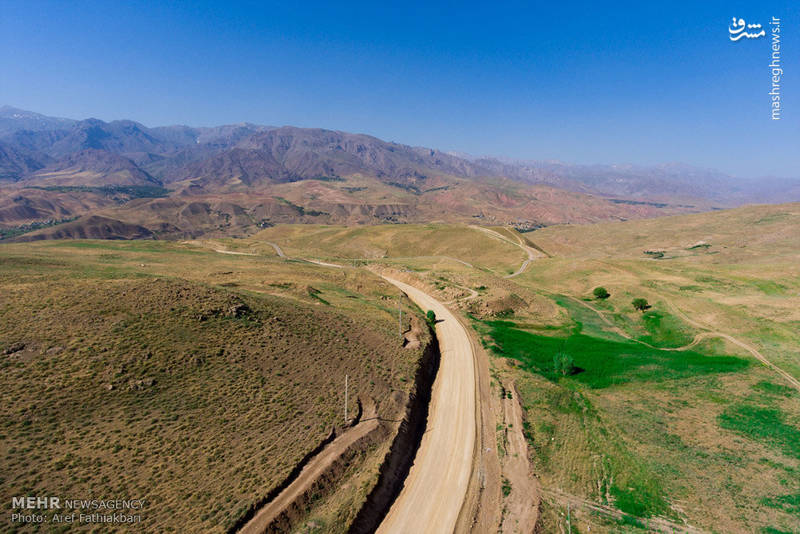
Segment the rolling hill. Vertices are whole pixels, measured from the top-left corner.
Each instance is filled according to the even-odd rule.
[[[348,452],[338,469],[328,472],[325,484],[315,487],[313,503],[334,517],[341,532],[358,512],[397,430],[412,391],[416,369],[431,338],[410,302],[402,300],[404,324],[417,333],[417,345],[404,347],[397,335],[396,290],[367,273],[342,273],[310,264],[290,263],[272,255],[255,257],[227,255],[194,245],[147,241],[122,242],[86,240],[3,245],[0,255],[0,369],[4,400],[0,412],[4,432],[0,468],[3,474],[2,499],[32,491],[89,497],[123,495],[147,500],[137,532],[227,532],[260,500],[292,474],[294,467],[336,431],[337,436],[347,431],[342,412],[345,375],[349,380],[349,417],[359,417],[360,408],[373,415],[374,430]],[[15,532],[38,532],[37,525],[19,524]]]
[[[800,194],[800,182],[793,180],[742,181],[718,172],[676,164],[651,167],[570,165],[550,162],[520,162],[467,156],[389,142],[367,135],[312,128],[258,126],[246,123],[214,127],[171,126],[150,128],[133,121],[70,120],[53,118],[5,107],[0,114],[0,176],[8,185],[0,185],[0,227],[13,228],[54,220],[53,214],[74,218],[96,215],[147,228],[159,237],[249,234],[271,224],[292,222],[349,224],[410,223],[437,221],[511,225],[524,230],[555,224],[626,220],[701,211],[759,200],[787,200]],[[121,186],[145,188],[127,196],[109,188]],[[64,198],[62,187],[83,188]],[[31,209],[32,203],[50,203],[48,209]],[[45,188],[48,193],[31,193],[32,188]],[[86,202],[74,202],[85,193]],[[101,201],[91,195],[103,192]]]

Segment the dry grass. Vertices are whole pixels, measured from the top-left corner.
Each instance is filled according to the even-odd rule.
[[[399,399],[391,392],[407,390],[419,352],[400,348],[394,302],[397,293],[368,273],[337,270],[258,257],[228,256],[176,243],[87,241],[3,246],[0,250],[0,349],[25,347],[1,356],[3,401],[0,416],[2,500],[19,495],[59,495],[65,498],[115,497],[147,499],[142,532],[222,532],[253,500],[266,493],[342,419],[342,388],[345,373],[350,375],[351,398],[374,399],[382,416],[396,418]],[[342,507],[357,507],[357,498],[344,501]],[[415,310],[404,300],[406,317]]]
[[[419,225],[414,224],[353,227],[335,226],[283,225],[267,229],[255,235],[251,240],[257,242],[270,241],[278,243],[288,255],[308,258],[318,256],[343,259],[382,260],[425,259],[429,262],[441,261],[458,266],[459,260],[468,262],[476,267],[504,272],[511,265],[521,262],[526,257],[519,248],[488,236],[477,230],[461,225],[451,225],[437,224]]]
[[[592,339],[624,341],[619,332],[659,347],[679,347],[703,330],[720,330],[754,346],[773,362],[799,378],[800,241],[797,203],[653,220],[586,226],[551,227],[523,235],[554,257],[536,260],[524,275],[504,280],[526,257],[520,249],[460,225],[399,225],[368,227],[277,226],[245,240],[224,239],[184,244],[157,243],[49,244],[3,247],[5,256],[21,255],[33,262],[56,257],[74,272],[87,271],[100,278],[123,272],[127,282],[167,276],[233,291],[243,298],[292,302],[304,310],[327,311],[374,322],[376,335],[392,339],[394,303],[383,298],[396,294],[361,269],[316,267],[305,262],[279,259],[268,242],[276,242],[292,257],[338,261],[355,258],[393,266],[422,281],[434,294],[481,321],[502,318],[537,336],[567,336],[579,328],[587,344]],[[658,378],[655,367],[624,383],[593,389],[574,377],[539,376],[513,364],[507,371],[516,381],[525,408],[532,463],[544,486],[643,516],[659,515],[714,531],[735,532],[790,532],[797,527],[800,463],[789,440],[800,430],[800,397],[738,347],[719,340],[706,340],[694,349],[702,355],[731,355],[751,361],[749,367],[721,372]],[[347,507],[348,493],[326,499],[300,531],[314,532],[332,528]],[[579,511],[580,529],[603,532],[641,531],[634,521],[623,526]],[[612,294],[606,301],[586,301],[601,312],[604,318],[564,295],[586,300],[600,284]],[[34,281],[19,281],[18,291],[46,282],[50,272],[38,267],[28,269]],[[559,506],[549,505],[543,510],[547,528],[564,524]],[[629,305],[634,297],[646,297],[654,308],[644,316]],[[256,256],[230,256],[212,252],[214,248],[251,253]],[[355,473],[347,479],[358,489],[368,475]],[[401,374],[390,371],[383,383],[397,384]],[[676,308],[697,324],[688,323]]]
[[[578,326],[586,336],[624,341],[613,329],[662,348],[686,344],[702,330],[720,330],[756,347],[772,361],[800,378],[798,347],[800,278],[797,205],[759,207],[650,221],[548,228],[523,235],[554,257],[535,261],[527,273],[509,280],[500,278],[518,267],[525,255],[503,254],[491,268],[481,248],[462,248],[456,256],[478,268],[472,268],[440,258],[406,258],[407,250],[393,247],[394,229],[362,229],[299,228],[296,234],[277,227],[266,232],[299,255],[306,249],[325,257],[348,257],[348,248],[409,270],[441,298],[484,320],[503,318],[536,335],[561,336]],[[573,377],[555,381],[511,367],[525,405],[533,464],[545,487],[560,490],[643,517],[654,515],[716,531],[790,532],[797,525],[800,463],[780,442],[800,427],[800,403],[795,392],[783,393],[781,378],[759,364],[738,347],[719,340],[705,340],[695,350],[705,355],[731,355],[749,360],[750,366],[729,372],[658,378],[644,373],[625,384],[598,389],[589,388]],[[592,532],[642,531],[635,521],[623,525],[585,513],[580,514],[581,532],[590,525]],[[781,418],[777,426],[750,417],[749,427],[730,427],[725,414],[774,413]],[[415,248],[420,256],[431,254],[425,242],[444,249],[453,238],[440,231],[426,234]],[[645,296],[654,307],[645,315],[631,308],[632,298]],[[557,295],[588,299],[609,322],[574,301]],[[607,301],[591,300],[591,291],[602,284],[612,295]],[[557,507],[544,510],[553,528],[564,522]],[[673,306],[708,328],[686,323]],[[661,260],[644,250],[664,251]]]
[[[751,368],[739,372],[665,380],[634,381],[605,390],[589,390],[570,378],[554,383],[523,372],[516,373],[527,410],[534,463],[545,487],[560,489],[601,503],[609,502],[629,511],[666,516],[714,531],[753,532],[791,531],[798,525],[800,510],[792,504],[800,493],[800,460],[788,444],[800,431],[800,398],[780,377],[751,359]],[[791,204],[635,222],[548,228],[525,235],[555,257],[538,261],[513,282],[547,295],[562,294],[589,301],[606,319],[568,299],[560,301],[568,316],[563,325],[601,339],[620,338],[612,329],[665,348],[683,345],[701,331],[723,331],[757,348],[771,361],[799,378],[798,342],[800,298],[800,244],[798,204]],[[718,340],[696,347],[707,354],[731,354],[749,358],[739,347]],[[610,484],[631,489],[643,502],[626,502],[607,489]],[[646,297],[654,308],[646,315],[630,307],[633,297]],[[604,301],[591,300],[591,291],[598,286],[606,287],[612,296]],[[616,531],[601,521],[582,518],[594,531]],[[687,322],[675,308],[703,327]],[[647,250],[663,252],[663,256],[643,253]]]

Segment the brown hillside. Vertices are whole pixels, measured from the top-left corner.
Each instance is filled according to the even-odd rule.
[[[92,215],[73,221],[26,234],[13,240],[17,242],[23,242],[52,239],[144,239],[153,237],[153,233],[144,227],[101,216]]]

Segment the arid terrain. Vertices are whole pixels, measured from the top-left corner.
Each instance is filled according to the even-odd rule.
[[[587,166],[468,157],[339,131],[241,124],[211,128],[147,127],[132,121],[68,120],[3,107],[0,111],[0,381],[3,393],[0,469],[3,495],[122,496],[147,499],[140,531],[151,532],[646,532],[798,532],[800,490],[800,204],[735,205],[795,196],[797,183],[787,180],[751,185],[713,171],[684,166]],[[14,522],[14,531],[47,531],[47,526]]]
[[[2,499],[34,492],[86,498],[117,494],[148,500],[140,531],[223,532],[291,472],[296,463],[335,429],[344,428],[344,385],[348,374],[349,418],[357,417],[359,402],[381,424],[344,465],[330,476],[353,491],[329,495],[330,487],[319,490],[321,518],[341,530],[351,521],[374,481],[381,458],[401,416],[418,361],[430,338],[415,326],[416,343],[404,349],[397,322],[398,302],[403,310],[403,330],[408,331],[418,312],[390,286],[368,273],[327,268],[279,258],[270,247],[256,256],[225,254],[192,244],[152,242],[61,241],[38,244],[4,245],[0,257],[2,281],[0,343],[2,350]]]
[[[459,4],[448,2],[84,2],[0,0],[0,534],[677,534],[800,534],[800,177],[798,2],[671,2],[668,9],[654,2],[522,2]]]
[[[457,155],[436,149],[407,146],[366,135],[311,128],[261,126],[247,123],[206,128],[183,126],[148,127],[130,120],[113,121],[60,119],[6,106],[0,108],[0,239],[30,240],[91,237],[104,239],[230,237],[250,236],[263,228],[282,223],[363,224],[449,222],[512,226],[525,230],[556,224],[616,221],[695,212],[753,202],[798,198],[800,180],[743,181],[715,171],[676,164],[647,167],[625,165],[583,166],[549,162],[514,162]]]
[[[489,233],[476,228],[451,226],[346,228],[301,226],[274,227],[254,238],[267,238],[290,253],[307,248],[323,261],[385,266],[402,273],[431,294],[461,311],[482,339],[490,365],[492,394],[504,400],[494,408],[497,452],[501,466],[512,464],[517,435],[525,441],[531,476],[516,483],[540,488],[540,528],[544,531],[590,531],[794,532],[800,518],[796,504],[800,424],[798,344],[800,209],[795,203],[661,219],[600,225],[556,226],[524,234],[497,227]],[[507,514],[520,516],[512,478],[503,473],[498,490],[502,522]],[[554,371],[554,356],[566,352],[575,363],[567,375]],[[512,400],[522,406],[522,428],[506,404]],[[647,298],[650,307],[641,313],[630,305],[635,297]],[[526,247],[541,254],[514,277],[527,257]],[[600,300],[591,293],[601,285],[611,296]]]

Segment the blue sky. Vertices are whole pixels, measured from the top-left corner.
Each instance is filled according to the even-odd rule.
[[[57,2],[0,0],[0,102],[51,115],[76,118],[133,119],[150,126],[169,124],[212,125],[237,122],[318,127],[368,133],[387,140],[451,150],[526,159],[554,159],[578,163],[655,163],[676,161],[716,168],[739,176],[800,175],[800,4],[795,2],[592,2],[379,3],[205,2]],[[733,15],[765,26],[774,15],[782,20],[783,119],[770,120],[770,44],[767,38],[730,42],[727,29]]]

